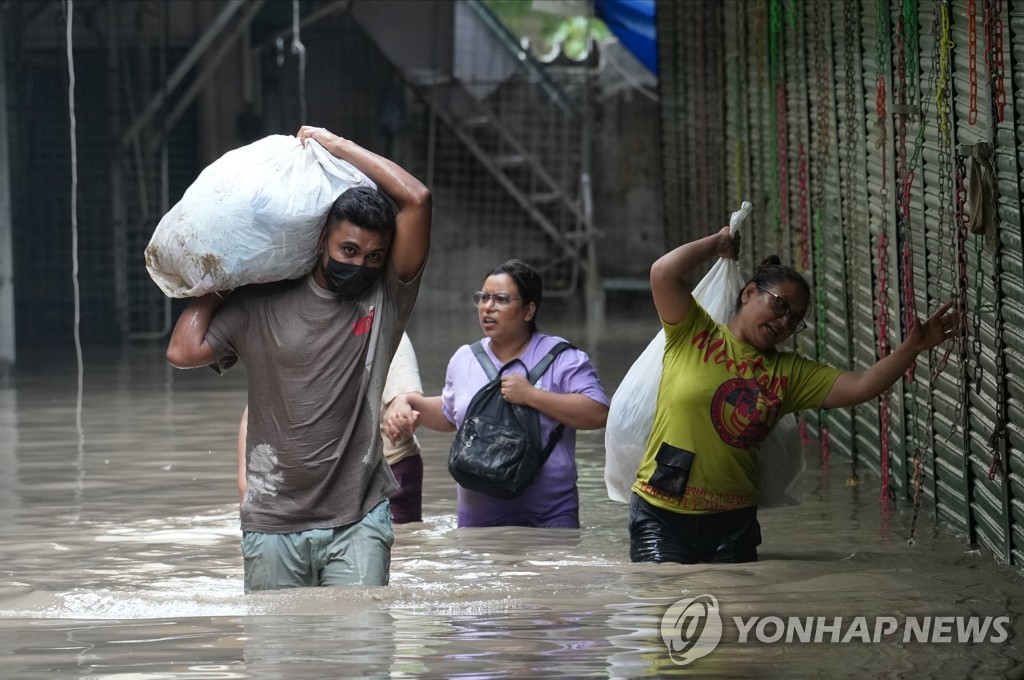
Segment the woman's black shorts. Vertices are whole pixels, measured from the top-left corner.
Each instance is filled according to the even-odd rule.
[[[674,562],[687,564],[704,563],[738,563],[757,561],[757,547],[761,542],[760,528],[756,515],[756,507],[705,514],[684,514],[656,507],[634,493],[631,498],[629,526],[630,538],[630,557],[633,562]]]

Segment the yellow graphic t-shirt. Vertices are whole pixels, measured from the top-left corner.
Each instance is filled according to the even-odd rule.
[[[663,369],[652,430],[633,490],[653,505],[680,513],[701,514],[744,508],[758,504],[757,448],[783,414],[819,406],[842,371],[791,352],[762,351],[739,340],[723,325],[717,324],[697,303],[677,325],[663,324],[666,335]]]

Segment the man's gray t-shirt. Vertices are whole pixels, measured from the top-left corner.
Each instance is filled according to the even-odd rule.
[[[402,283],[390,264],[375,285],[357,300],[341,300],[316,284],[312,277],[243,287],[234,292],[214,316],[206,337],[216,356],[215,371],[227,371],[239,358],[245,363],[248,375],[247,491],[241,507],[242,531],[285,533],[342,526],[358,520],[399,488],[382,454],[379,420],[381,397],[389,365],[412,311],[421,279],[419,275],[410,283]]]

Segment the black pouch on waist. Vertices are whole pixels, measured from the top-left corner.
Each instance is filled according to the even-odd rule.
[[[672,496],[681,497],[684,493],[695,455],[694,453],[668,444],[664,442],[660,446],[655,457],[657,465],[655,470],[649,480],[649,484],[656,489]]]

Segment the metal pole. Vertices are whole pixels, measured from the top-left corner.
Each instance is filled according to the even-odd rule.
[[[605,318],[605,302],[601,281],[599,275],[593,221],[593,205],[591,179],[592,154],[591,87],[590,69],[584,66],[584,81],[581,112],[580,187],[580,195],[586,250],[584,266],[585,278],[585,286],[584,291],[587,321],[591,325],[601,324]],[[588,16],[587,27],[587,42],[592,43],[591,31],[592,19]]]
[[[16,356],[15,337],[14,278],[12,250],[13,229],[10,198],[10,165],[9,161],[10,149],[8,142],[6,40],[5,12],[0,12],[0,377],[6,375],[13,368]]]
[[[118,147],[112,150],[110,162],[111,182],[111,218],[113,233],[114,259],[114,302],[115,318],[122,338],[126,338],[129,332],[127,267],[128,253],[127,221],[125,205],[124,173],[122,163],[124,156],[122,149]],[[107,118],[112,140],[119,133],[121,122],[120,98],[122,83],[119,66],[119,47],[118,14],[115,0],[107,0],[108,23],[107,64],[108,79]]]

